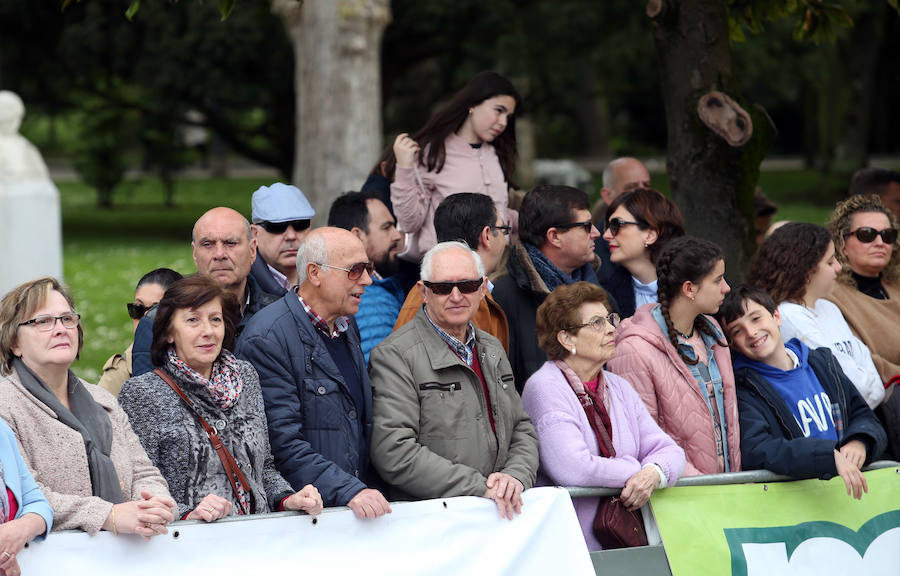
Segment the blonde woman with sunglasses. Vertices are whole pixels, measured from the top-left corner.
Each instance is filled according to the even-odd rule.
[[[900,458],[900,395],[893,393],[900,378],[900,342],[897,338],[897,328],[900,324],[900,252],[898,248],[898,225],[892,213],[883,204],[878,195],[855,195],[837,204],[828,225],[835,247],[835,253],[842,266],[837,285],[829,297],[838,307],[852,330],[869,349],[885,387],[885,402],[875,410],[888,432],[888,448],[885,456],[892,459]]]

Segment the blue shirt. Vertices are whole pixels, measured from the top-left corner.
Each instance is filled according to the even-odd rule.
[[[839,441],[839,430],[842,425],[840,414],[833,413],[836,407],[826,393],[808,362],[809,350],[806,345],[795,338],[784,344],[787,351],[796,358],[795,367],[790,370],[785,371],[761,362],[749,359],[739,353],[735,353],[734,368],[747,367],[755,371],[762,377],[766,379],[786,403],[805,437],[831,440],[835,442]]]

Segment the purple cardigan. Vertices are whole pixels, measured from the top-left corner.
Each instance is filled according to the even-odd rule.
[[[598,443],[583,408],[558,367],[552,362],[547,362],[526,381],[522,397],[523,404],[536,429],[539,441],[540,467],[537,484],[594,487],[623,487],[627,480],[647,464],[656,464],[662,469],[670,486],[676,482],[685,465],[685,453],[653,420],[641,399],[626,380],[607,371],[603,372],[609,391],[611,425],[616,458],[599,457]],[[602,549],[591,531],[598,502],[597,498],[574,499],[574,505],[589,550]]]

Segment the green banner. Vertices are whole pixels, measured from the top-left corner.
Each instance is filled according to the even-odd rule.
[[[776,483],[670,488],[654,492],[651,502],[669,561],[673,576],[731,575],[738,576],[762,576],[848,574],[853,576],[900,575],[900,469],[888,468],[865,473],[870,491],[859,501],[848,496],[843,482],[838,476],[828,481],[814,480]]]

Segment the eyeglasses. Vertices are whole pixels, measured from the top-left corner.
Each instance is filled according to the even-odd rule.
[[[619,324],[621,319],[619,314],[613,312],[605,317],[601,316],[595,316],[583,324],[579,324],[565,328],[568,331],[573,331],[580,328],[589,326],[596,331],[603,331],[608,323],[610,325],[615,329]]]
[[[38,331],[45,332],[51,331],[55,325],[58,319],[65,329],[71,329],[77,326],[80,319],[80,314],[72,312],[58,316],[48,315],[41,315],[27,321],[19,323],[18,326],[33,325]]]
[[[611,234],[614,238],[618,234],[622,227],[626,225],[635,225],[639,226],[640,224],[635,221],[626,221],[619,217],[615,217],[610,219],[607,226]]]
[[[139,320],[144,317],[147,312],[152,306],[146,306],[142,304],[132,303],[127,303],[126,305],[128,312],[129,317],[135,320]]]
[[[306,230],[310,227],[311,221],[307,219],[300,220],[297,220],[274,223],[275,222],[262,221],[255,223],[271,234],[283,234],[289,226],[298,232]]]
[[[510,236],[512,228],[511,226],[507,225],[493,225],[492,229],[501,231],[505,236]]]
[[[456,282],[432,282],[424,280],[422,282],[427,287],[436,295],[448,295],[456,288],[463,294],[470,294],[475,292],[483,285],[483,277],[482,279],[458,281]]]
[[[884,243],[888,244],[892,244],[898,239],[898,230],[893,228],[887,228],[879,230],[869,227],[861,227],[856,230],[845,234],[845,238],[852,235],[856,237],[861,243],[870,243],[874,241],[876,237],[880,235]]]
[[[585,230],[586,233],[590,234],[594,226],[592,220],[588,220],[583,222],[577,222],[562,224],[551,226],[552,227],[563,229],[569,229],[581,227]]]
[[[359,262],[352,265],[348,268],[319,263],[315,263],[321,267],[337,269],[347,272],[349,279],[354,281],[359,279],[362,275],[363,271],[367,272],[369,276],[372,276],[374,269],[374,264],[370,262]]]

